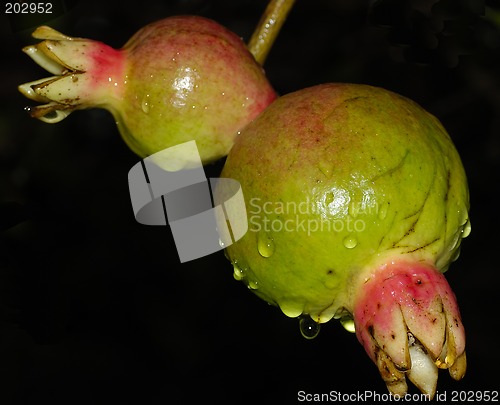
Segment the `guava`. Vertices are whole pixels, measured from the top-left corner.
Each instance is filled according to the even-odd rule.
[[[226,254],[234,267],[234,277],[246,283],[251,290],[266,301],[276,305],[289,317],[310,317],[317,325],[335,318],[352,330],[378,368],[391,393],[399,396],[407,392],[406,376],[431,398],[436,390],[438,368],[447,368],[454,379],[462,379],[466,369],[465,334],[455,296],[443,274],[458,256],[462,238],[470,233],[468,186],[463,166],[450,137],[438,119],[407,98],[377,87],[353,84],[323,84],[284,95],[275,101],[241,132],[228,156],[221,176],[237,180],[241,185],[245,201],[248,230],[243,238],[226,248]]]
[[[122,136],[130,148],[140,156],[145,157],[172,146],[195,140],[203,163],[209,163],[226,155],[239,131],[275,99],[276,95],[262,70],[239,36],[212,20],[197,16],[176,16],[163,19],[143,27],[120,49],[114,49],[99,41],[69,37],[44,25],[34,31],[33,36],[44,41],[23,49],[31,58],[55,76],[19,85],[19,89],[26,97],[45,104],[27,108],[33,117],[49,123],[59,122],[75,110],[96,107],[107,109],[112,113]]]

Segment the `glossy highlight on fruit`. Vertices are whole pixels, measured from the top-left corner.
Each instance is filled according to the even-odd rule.
[[[32,36],[43,41],[22,50],[54,76],[19,85],[19,89],[26,97],[44,104],[27,108],[32,116],[48,123],[59,122],[75,110],[96,107],[107,109],[113,114],[121,134],[130,148],[142,157],[184,142],[195,140],[204,164],[213,161],[227,154],[240,130],[275,99],[276,95],[266,78],[263,70],[237,35],[212,20],[197,16],[174,16],[152,23],[142,28],[120,49],[114,49],[99,41],[69,37],[46,26],[38,27]]]
[[[225,250],[234,267],[235,278],[244,282],[261,298],[280,307],[284,314],[290,317],[310,318],[319,324],[338,318],[348,330],[355,331],[358,339],[378,368],[391,393],[401,395],[407,392],[407,378],[431,397],[435,394],[438,368],[447,368],[454,379],[462,378],[466,369],[465,334],[455,297],[443,274],[458,256],[462,238],[470,233],[468,186],[461,160],[448,134],[438,120],[412,101],[386,90],[365,85],[343,84],[324,84],[294,92],[278,99],[242,131],[226,160],[222,175],[240,182],[245,199],[249,230],[243,238]]]

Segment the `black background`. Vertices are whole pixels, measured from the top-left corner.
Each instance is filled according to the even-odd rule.
[[[266,304],[233,279],[232,268],[222,252],[180,265],[169,228],[143,226],[135,222],[128,193],[127,172],[139,159],[123,144],[110,114],[99,109],[77,112],[55,126],[30,119],[22,109],[31,102],[17,92],[16,85],[49,75],[20,51],[22,46],[37,42],[29,37],[34,27],[46,23],[68,35],[93,38],[118,48],[144,24],[175,14],[197,14],[211,17],[248,40],[267,2],[259,0],[192,0],[123,2],[53,0],[55,16],[7,16],[2,9],[1,25],[0,194],[1,243],[0,248],[0,404],[180,404],[198,400],[207,403],[233,403],[244,400],[296,403],[298,390],[314,393],[386,392],[384,384],[356,338],[334,321],[324,324],[318,338],[308,341],[300,336],[298,322]],[[412,98],[438,117],[450,133],[462,157],[470,181],[472,233],[464,242],[461,256],[446,275],[456,293],[467,332],[468,373],[459,384],[441,370],[437,391],[450,399],[453,392],[498,390],[498,312],[499,268],[497,260],[499,219],[498,190],[500,175],[500,8],[493,2],[458,0],[424,1],[298,0],[264,66],[270,80],[280,95],[322,82],[354,82],[381,86]],[[223,161],[206,168],[207,176],[218,177]]]

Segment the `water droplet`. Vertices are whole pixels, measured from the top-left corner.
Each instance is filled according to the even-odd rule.
[[[354,235],[347,235],[343,240],[343,244],[346,248],[351,249],[356,247],[358,242],[356,236]]]
[[[301,315],[303,311],[303,305],[295,300],[291,299],[293,300],[281,300],[281,302],[279,302],[279,306],[283,313],[287,316],[291,318],[295,318]]]
[[[257,244],[258,250],[261,256],[265,258],[267,258],[273,255],[275,248],[274,242],[273,238],[268,235],[268,234],[264,232],[260,232],[258,236]]]
[[[299,321],[299,325],[300,331],[303,337],[307,339],[313,339],[318,336],[318,335],[320,331],[320,324],[314,321],[310,316],[306,315],[306,316],[301,317]]]
[[[223,240],[219,238],[219,242],[218,240],[219,245],[221,248],[225,248],[225,243],[222,241]]]
[[[355,324],[353,318],[349,315],[345,315],[340,318],[340,322],[341,324],[348,332],[353,333],[355,332]]]
[[[471,223],[468,219],[464,226],[462,230],[462,238],[466,238],[471,232]]]
[[[252,290],[257,290],[258,288],[258,282],[253,280],[248,282],[248,288]]]
[[[379,210],[378,216],[380,220],[384,220],[386,217],[388,212],[389,204],[388,202],[382,204]]]
[[[237,281],[242,280],[245,276],[244,271],[235,263],[233,263],[233,269],[234,271],[233,276]]]
[[[460,223],[461,226],[465,225],[468,221],[469,219],[467,210],[465,208],[461,210],[458,212],[462,212],[462,219]]]
[[[150,109],[149,98],[149,94],[147,94],[143,99],[141,105],[141,107],[144,113],[149,113]]]

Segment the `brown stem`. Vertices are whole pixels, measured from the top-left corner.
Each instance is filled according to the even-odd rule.
[[[263,65],[270,50],[282,26],[286,19],[288,14],[295,2],[295,0],[270,0],[270,1],[255,30],[248,44],[248,48],[259,64]]]

